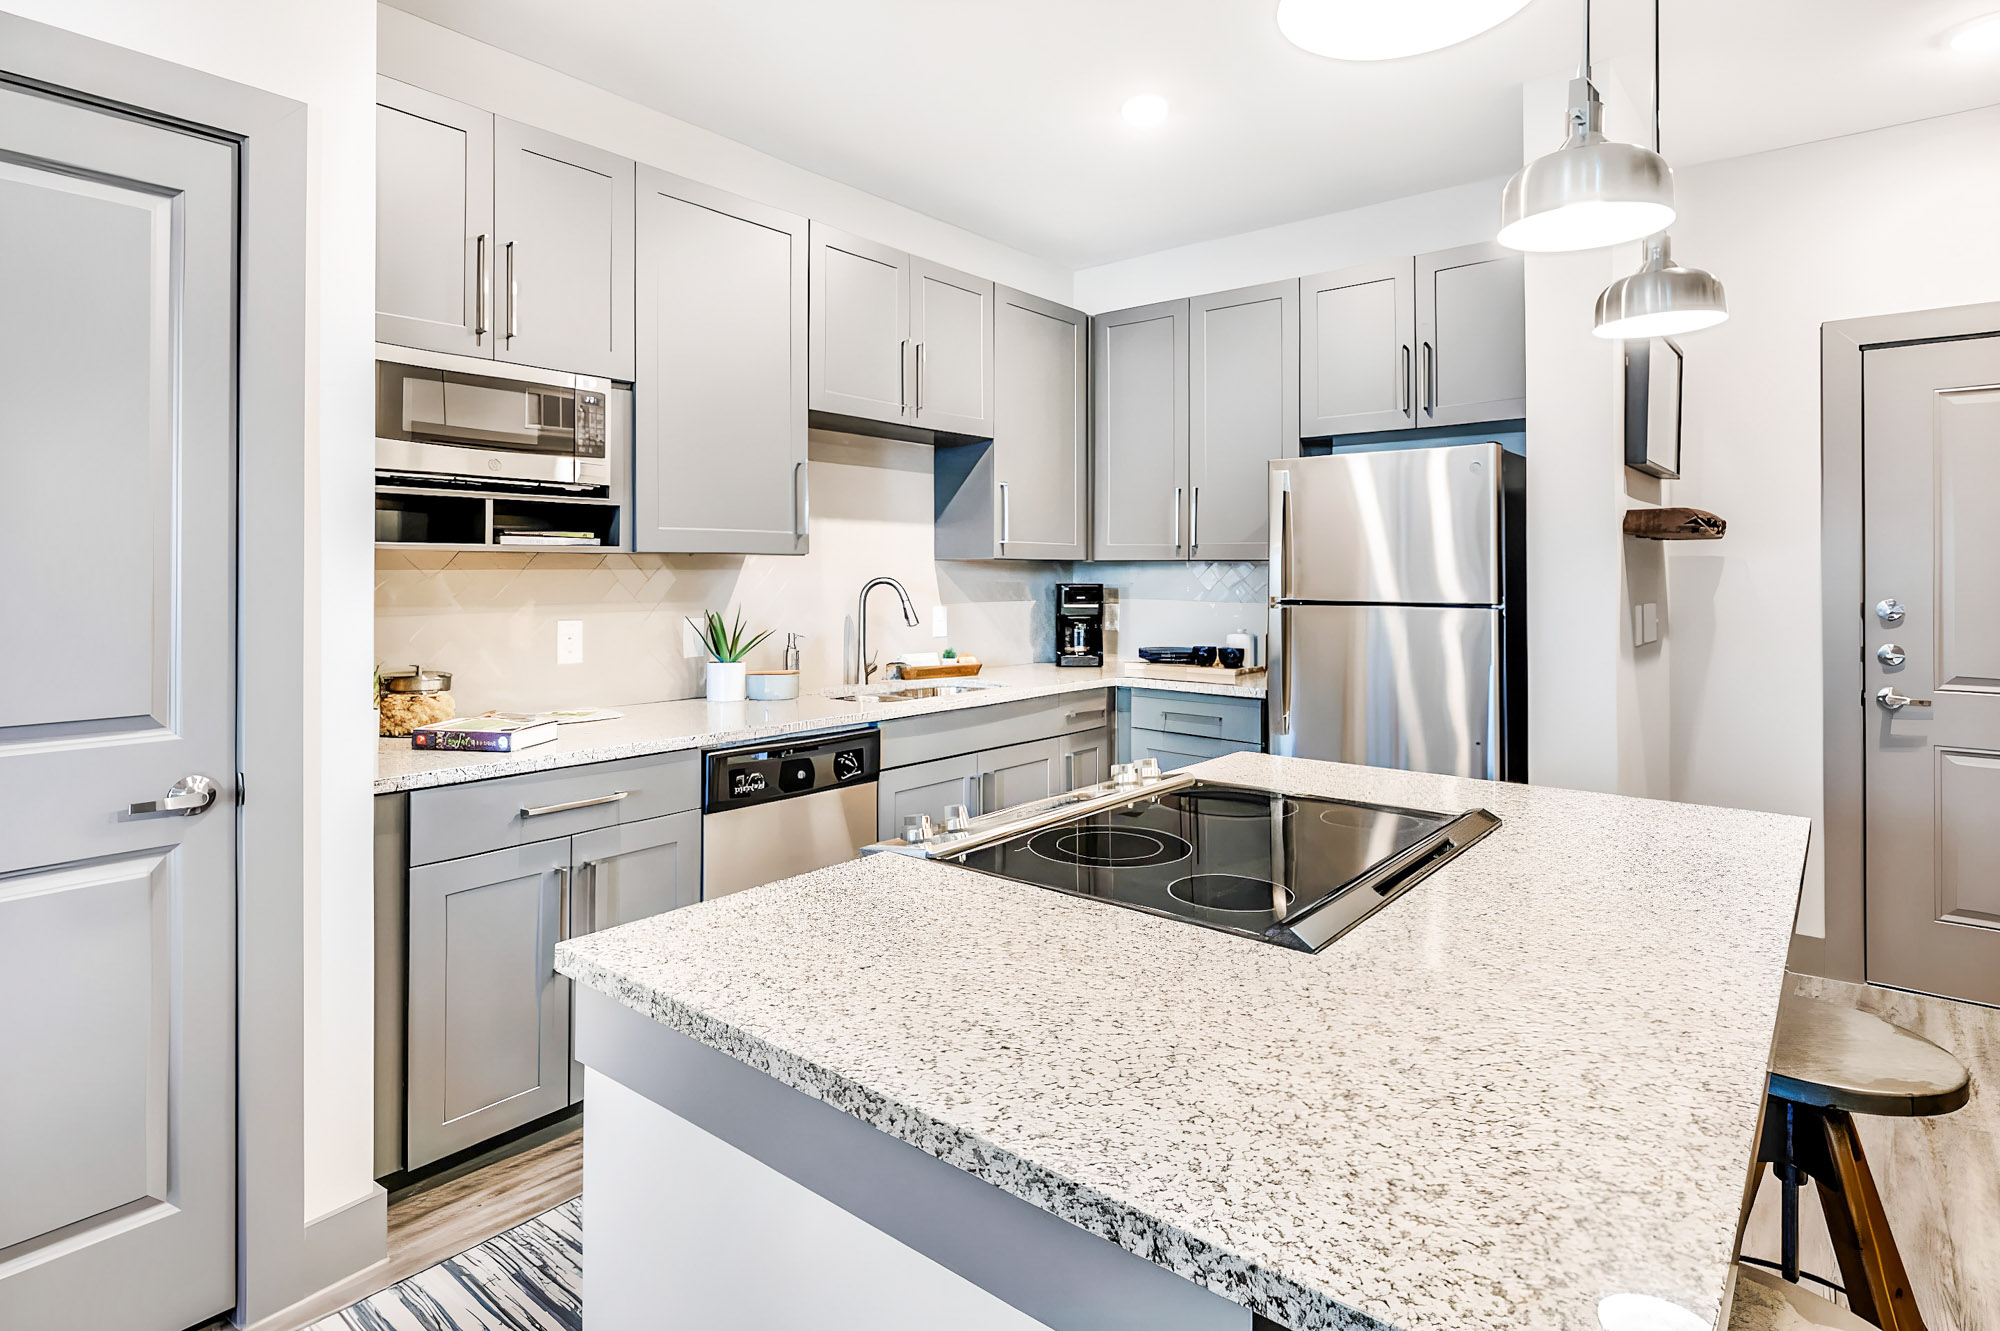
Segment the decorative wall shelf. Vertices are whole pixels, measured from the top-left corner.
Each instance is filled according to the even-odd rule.
[[[1634,508],[1626,512],[1623,523],[1623,535],[1630,537],[1653,540],[1712,540],[1722,538],[1726,531],[1726,521],[1713,513],[1689,507]]]

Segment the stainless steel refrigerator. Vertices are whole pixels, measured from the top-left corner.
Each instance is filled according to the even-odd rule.
[[[1526,780],[1525,458],[1494,443],[1466,443],[1277,460],[1270,463],[1271,603],[1266,745],[1271,753],[1518,782]]]

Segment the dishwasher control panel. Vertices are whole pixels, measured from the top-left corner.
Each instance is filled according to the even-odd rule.
[[[826,735],[787,737],[783,740],[711,751],[704,755],[705,771],[704,813],[713,813],[874,780],[880,771],[878,731],[871,727]]]

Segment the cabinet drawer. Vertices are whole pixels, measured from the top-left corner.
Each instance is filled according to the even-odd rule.
[[[1134,691],[1131,700],[1131,723],[1135,730],[1141,729],[1238,741],[1260,746],[1263,735],[1263,702],[1257,699],[1172,692]]]
[[[423,864],[554,838],[692,809],[700,805],[700,757],[691,750],[415,791],[410,804],[410,863]]]
[[[1200,761],[1232,753],[1261,751],[1261,744],[1135,728],[1131,733],[1131,757],[1135,761],[1148,757],[1156,758],[1162,771],[1169,771]]]
[[[881,764],[884,769],[1007,746],[1100,727],[1107,723],[1111,712],[1108,689],[971,707],[960,710],[886,722],[881,725]]]

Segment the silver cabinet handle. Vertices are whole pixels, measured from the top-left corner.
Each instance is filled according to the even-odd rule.
[[[1093,721],[1102,721],[1107,717],[1108,709],[1101,709],[1095,711],[1087,710],[1074,711],[1066,714],[1065,723],[1072,722],[1082,719]]]
[[[1213,714],[1200,714],[1172,711],[1162,711],[1162,719],[1177,718],[1184,721],[1221,726],[1224,720],[1221,716]]]
[[[164,798],[130,804],[128,814],[134,816],[169,814],[190,817],[205,811],[216,802],[218,791],[216,783],[205,776],[196,774],[183,777],[172,785]]]
[[[1423,352],[1422,370],[1423,374],[1421,398],[1426,415],[1435,415],[1435,368],[1433,347],[1428,340],[1422,344]]]
[[[490,286],[490,273],[488,257],[488,236],[482,233],[477,237],[475,275],[475,343],[488,332],[487,321],[488,293]]]
[[[1074,752],[1065,752],[1063,756],[1064,762],[1064,789],[1065,793],[1075,788],[1074,769]]]
[[[633,792],[621,790],[605,795],[539,807],[522,807],[519,814],[523,817],[527,818],[619,802],[629,797]]]
[[[587,861],[576,869],[581,879],[580,886],[582,905],[582,928],[572,927],[572,936],[580,936],[592,933],[596,931],[595,912],[596,889],[598,861]]]
[[[922,411],[922,374],[924,363],[924,343],[916,342],[914,350],[913,360],[914,376],[914,412],[920,419]]]
[[[506,337],[509,342],[518,336],[518,284],[515,261],[515,242],[509,240],[505,247],[505,258],[507,293]]]
[[[987,772],[980,774],[978,778],[982,813],[993,812],[999,808],[994,782],[997,773]]]
[[[1274,605],[1288,595],[1292,529],[1290,494],[1290,471],[1276,468],[1270,475],[1270,502],[1274,518],[1270,534],[1270,601]]]
[[[1180,513],[1182,497],[1184,492],[1183,487],[1177,486],[1174,491],[1172,510],[1173,524],[1173,547],[1177,552],[1181,547]]]
[[[1885,709],[1893,712],[1908,706],[1928,708],[1933,707],[1933,701],[1929,699],[1920,699],[1903,695],[1897,692],[1893,686],[1885,686],[1875,694],[1875,700]]]
[[[1198,556],[1199,543],[1198,528],[1199,500],[1200,489],[1199,485],[1192,486],[1190,521],[1190,536],[1189,547],[1191,557]]]
[[[898,365],[898,384],[899,415],[906,414],[908,399],[907,388],[908,354],[909,343],[906,339],[899,342]]]
[[[1412,416],[1411,391],[1412,362],[1411,347],[1404,343],[1401,347],[1401,372],[1399,378],[1399,386],[1400,412],[1407,416]]]
[[[964,802],[970,806],[975,817],[990,811],[983,807],[981,800],[984,790],[984,782],[981,776],[967,777],[962,780]]]
[[[1004,547],[1010,541],[1010,503],[1008,482],[999,483],[1001,514],[1000,544]]]
[[[565,940],[570,937],[571,871],[568,866],[557,866],[556,870],[559,880],[558,923],[557,941]]]
[[[808,536],[810,520],[810,501],[808,463],[802,460],[795,465],[794,486],[795,516],[794,535],[795,539]]]

